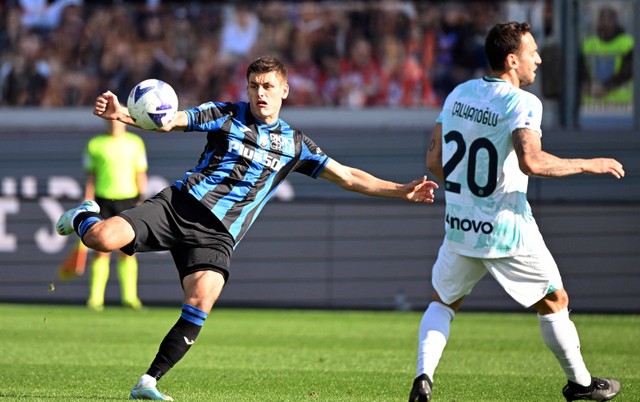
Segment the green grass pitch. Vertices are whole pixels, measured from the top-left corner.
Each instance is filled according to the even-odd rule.
[[[365,402],[406,401],[415,370],[416,334],[421,312],[258,310],[218,308],[212,313],[191,351],[159,382],[159,389],[179,401],[215,401],[234,402],[253,401],[302,402],[306,401]],[[112,307],[98,314],[78,306],[27,305],[0,304],[0,401],[51,401],[126,400],[130,389],[152,360],[163,337],[179,316],[179,308],[154,307],[138,312]],[[434,401],[480,401],[562,401],[561,389],[565,382],[561,369],[542,342],[535,313],[527,312],[515,314],[459,312],[454,321],[450,339],[436,375]],[[591,315],[574,313],[572,317],[581,335],[583,355],[592,374],[612,376],[623,382],[622,392],[614,401],[640,401],[640,315]]]

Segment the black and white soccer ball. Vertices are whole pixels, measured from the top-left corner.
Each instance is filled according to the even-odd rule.
[[[178,108],[178,98],[176,93],[170,85],[163,81],[156,79],[147,79],[135,85],[128,96],[127,107],[132,118],[139,127],[145,129],[154,129],[162,127],[173,119]]]

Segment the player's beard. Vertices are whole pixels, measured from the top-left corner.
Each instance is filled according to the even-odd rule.
[[[520,87],[522,87],[533,84],[535,81],[535,71],[531,71],[526,74],[521,75],[519,78],[520,83]]]

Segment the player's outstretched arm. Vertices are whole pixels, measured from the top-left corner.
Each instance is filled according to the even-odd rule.
[[[110,91],[106,91],[98,96],[95,103],[93,114],[107,120],[118,120],[128,125],[140,128],[131,117],[127,108],[119,103],[117,96]],[[177,111],[172,121],[168,123],[164,126],[153,131],[167,132],[174,130],[184,131],[186,129],[188,122],[186,114],[184,111]]]
[[[513,140],[514,148],[518,158],[520,168],[525,174],[543,177],[562,177],[581,173],[594,174],[610,174],[619,179],[624,177],[625,173],[622,164],[616,160],[611,158],[604,158],[582,159],[578,158],[572,159],[560,158],[546,152],[541,149],[541,141],[538,133],[527,129],[516,129],[513,134]]]
[[[366,195],[373,196],[391,198],[399,198],[414,202],[434,203],[434,191],[439,186],[434,182],[427,180],[426,176],[405,184],[401,184],[380,179],[362,170],[345,166],[334,160],[330,160],[320,176],[325,179],[335,183],[347,190],[361,193]]]
[[[126,107],[120,104],[116,95],[110,91],[107,91],[97,96],[94,107],[93,114],[107,120],[118,120],[124,123],[135,126],[134,122],[129,115],[128,110]]]

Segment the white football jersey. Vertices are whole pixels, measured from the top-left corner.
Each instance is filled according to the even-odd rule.
[[[517,157],[513,148],[512,133],[519,128],[531,129],[541,134],[542,103],[536,96],[520,89],[503,80],[485,77],[468,81],[456,87],[447,98],[437,121],[442,124],[442,157],[445,178],[446,210],[445,223],[446,233],[445,240],[453,251],[471,257],[494,258],[527,254],[543,241],[527,200],[528,177],[520,170]]]

